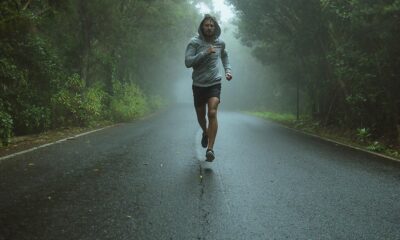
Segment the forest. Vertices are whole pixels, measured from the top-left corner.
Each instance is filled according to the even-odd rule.
[[[269,0],[254,0],[250,1],[228,0],[238,11],[237,23],[239,30],[238,36],[243,44],[252,47],[254,56],[265,65],[271,66],[278,74],[280,86],[290,92],[287,98],[298,98],[301,115],[322,126],[340,129],[348,129],[354,131],[361,140],[373,139],[394,146],[399,146],[400,122],[400,1],[396,0]]]
[[[159,108],[173,101],[169,94],[172,79],[178,79],[181,75],[175,66],[183,66],[183,52],[186,44],[196,31],[202,16],[196,7],[196,1],[182,0],[89,0],[85,1],[75,0],[5,0],[0,3],[1,14],[0,19],[0,136],[3,144],[7,145],[11,136],[35,133],[66,126],[89,126],[100,121],[120,122],[130,120]],[[257,88],[260,100],[257,104],[266,108],[274,106],[273,110],[286,109],[298,115],[298,121],[309,119],[319,126],[336,129],[345,129],[354,132],[361,141],[374,140],[393,146],[400,146],[400,58],[400,0],[253,0],[249,1],[225,0],[235,8],[236,14],[232,22],[236,29],[235,35],[240,41],[265,68],[273,72],[274,87]],[[242,73],[251,67],[241,64]],[[208,5],[212,1],[201,1]]]
[[[175,73],[170,71],[170,67],[177,64],[182,65],[181,59],[170,56],[183,56],[184,46],[197,27],[200,15],[194,5],[185,0],[123,0],[119,1],[107,0],[35,0],[5,0],[0,3],[1,12],[0,17],[0,135],[3,144],[7,144],[12,135],[30,134],[67,126],[88,126],[100,121],[126,121],[142,115],[169,102],[165,90],[170,83],[162,77],[168,74],[172,79]]]

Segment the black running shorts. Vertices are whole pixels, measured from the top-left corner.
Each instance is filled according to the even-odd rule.
[[[209,98],[213,97],[217,97],[220,101],[221,85],[222,84],[218,84],[208,87],[202,87],[192,86],[193,92],[194,101],[194,105],[196,108],[199,107],[204,106],[202,105],[207,104]]]

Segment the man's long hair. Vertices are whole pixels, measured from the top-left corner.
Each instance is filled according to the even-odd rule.
[[[213,21],[214,25],[217,25],[218,23],[215,17],[214,17],[209,14],[205,14],[203,20],[201,22],[200,26],[202,27],[205,21],[209,20]]]

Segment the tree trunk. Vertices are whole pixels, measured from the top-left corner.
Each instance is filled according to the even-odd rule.
[[[81,45],[82,46],[81,53],[81,77],[85,82],[88,87],[90,84],[89,77],[90,61],[91,39],[91,24],[90,17],[88,14],[88,6],[86,1],[79,1],[79,13],[81,21],[82,42]]]

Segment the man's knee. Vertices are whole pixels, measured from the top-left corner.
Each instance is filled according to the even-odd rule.
[[[208,116],[209,120],[211,118],[216,118],[217,116],[217,109],[209,109],[208,112]]]

